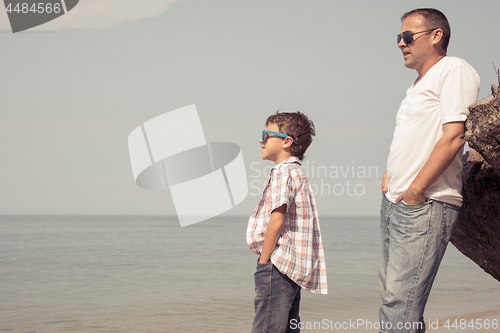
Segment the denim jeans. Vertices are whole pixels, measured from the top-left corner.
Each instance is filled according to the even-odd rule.
[[[425,332],[425,325],[423,317],[424,310],[432,285],[458,217],[459,207],[439,201],[429,200],[419,205],[408,205],[402,202],[396,204],[389,201],[384,195],[382,201],[381,211],[382,259],[379,275],[382,304],[379,313],[381,328],[381,332],[402,333]]]
[[[283,274],[270,262],[262,264],[257,262],[257,268],[254,275],[255,283],[255,317],[252,329],[252,333],[278,333],[301,332],[297,325],[300,321],[299,315],[300,291],[300,287],[284,274]],[[295,323],[293,331],[289,322],[294,319],[291,323]]]

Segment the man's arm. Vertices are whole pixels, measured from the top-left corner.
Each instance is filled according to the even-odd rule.
[[[385,172],[382,179],[382,183],[381,188],[382,186],[382,192],[384,193],[388,192],[388,180],[387,171],[385,171]]]
[[[436,144],[432,152],[424,166],[410,185],[410,187],[397,197],[396,202],[404,200],[406,204],[413,205],[421,204],[425,202],[424,194],[427,188],[432,185],[437,178],[444,172],[451,163],[460,149],[465,144],[465,140],[459,137],[464,134],[464,121],[460,121],[443,124],[443,135]]]
[[[261,254],[259,259],[259,263],[267,263],[270,259],[272,253],[281,234],[283,228],[286,211],[286,203],[278,208],[274,209],[267,227]]]

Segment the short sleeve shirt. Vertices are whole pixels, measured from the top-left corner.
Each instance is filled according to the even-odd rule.
[[[247,242],[251,251],[260,255],[264,241],[266,230],[273,210],[285,204],[287,205],[283,229],[270,259],[279,271],[308,291],[319,294],[327,294],[327,287],[326,268],[316,204],[310,184],[296,157],[291,157],[272,168],[271,174],[258,203],[249,220],[247,231]]]
[[[465,121],[468,114],[468,106],[477,101],[480,84],[480,80],[476,71],[464,60],[454,57],[444,57],[431,67],[419,82],[407,90],[406,98],[402,101],[396,117],[396,125],[387,164],[389,188],[386,194],[388,200],[394,202],[399,195],[408,188],[427,161],[437,142],[443,135],[442,125],[450,122]],[[461,190],[462,184],[461,176],[463,151],[460,150],[450,165],[426,191],[425,197],[460,206],[462,202]]]

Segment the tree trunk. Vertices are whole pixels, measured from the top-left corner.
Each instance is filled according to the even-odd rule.
[[[464,167],[462,174],[463,182],[462,194],[463,202],[458,220],[451,241],[456,248],[482,268],[482,269],[500,282],[500,176],[495,173],[493,167],[489,166],[475,151],[471,150],[463,157]]]
[[[470,106],[468,116],[465,125],[466,130],[465,137],[471,147],[478,151],[472,150],[465,154],[463,160],[464,167],[462,172],[463,186],[462,190],[463,202],[458,220],[451,241],[461,252],[475,262],[486,272],[500,282],[500,94],[497,87],[493,85],[493,94]]]
[[[474,149],[495,169],[496,173],[500,176],[500,97],[499,88],[492,84],[492,90],[493,94],[477,102],[469,107],[469,114],[465,123],[465,138],[468,142],[470,147]]]

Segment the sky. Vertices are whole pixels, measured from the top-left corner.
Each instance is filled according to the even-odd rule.
[[[445,12],[453,31],[447,55],[463,58],[473,66],[481,77],[480,99],[490,94],[490,85],[497,82],[492,63],[500,67],[500,44],[495,42],[500,1],[383,1],[181,0],[82,0],[75,8],[56,20],[26,31],[13,34],[4,9],[0,9],[0,99],[0,152],[0,215],[176,215],[170,191],[142,189],[135,184],[126,141],[132,130],[149,119],[187,105],[196,104],[207,142],[233,142],[240,146],[247,171],[249,194],[243,202],[223,215],[251,215],[273,162],[261,160],[259,138],[267,117],[279,110],[304,112],[315,124],[317,133],[303,163],[311,182],[315,187],[319,216],[377,216],[380,208],[380,181],[384,172],[398,107],[417,74],[406,68],[395,40],[401,26],[400,17],[406,11],[420,7],[433,7]]]

